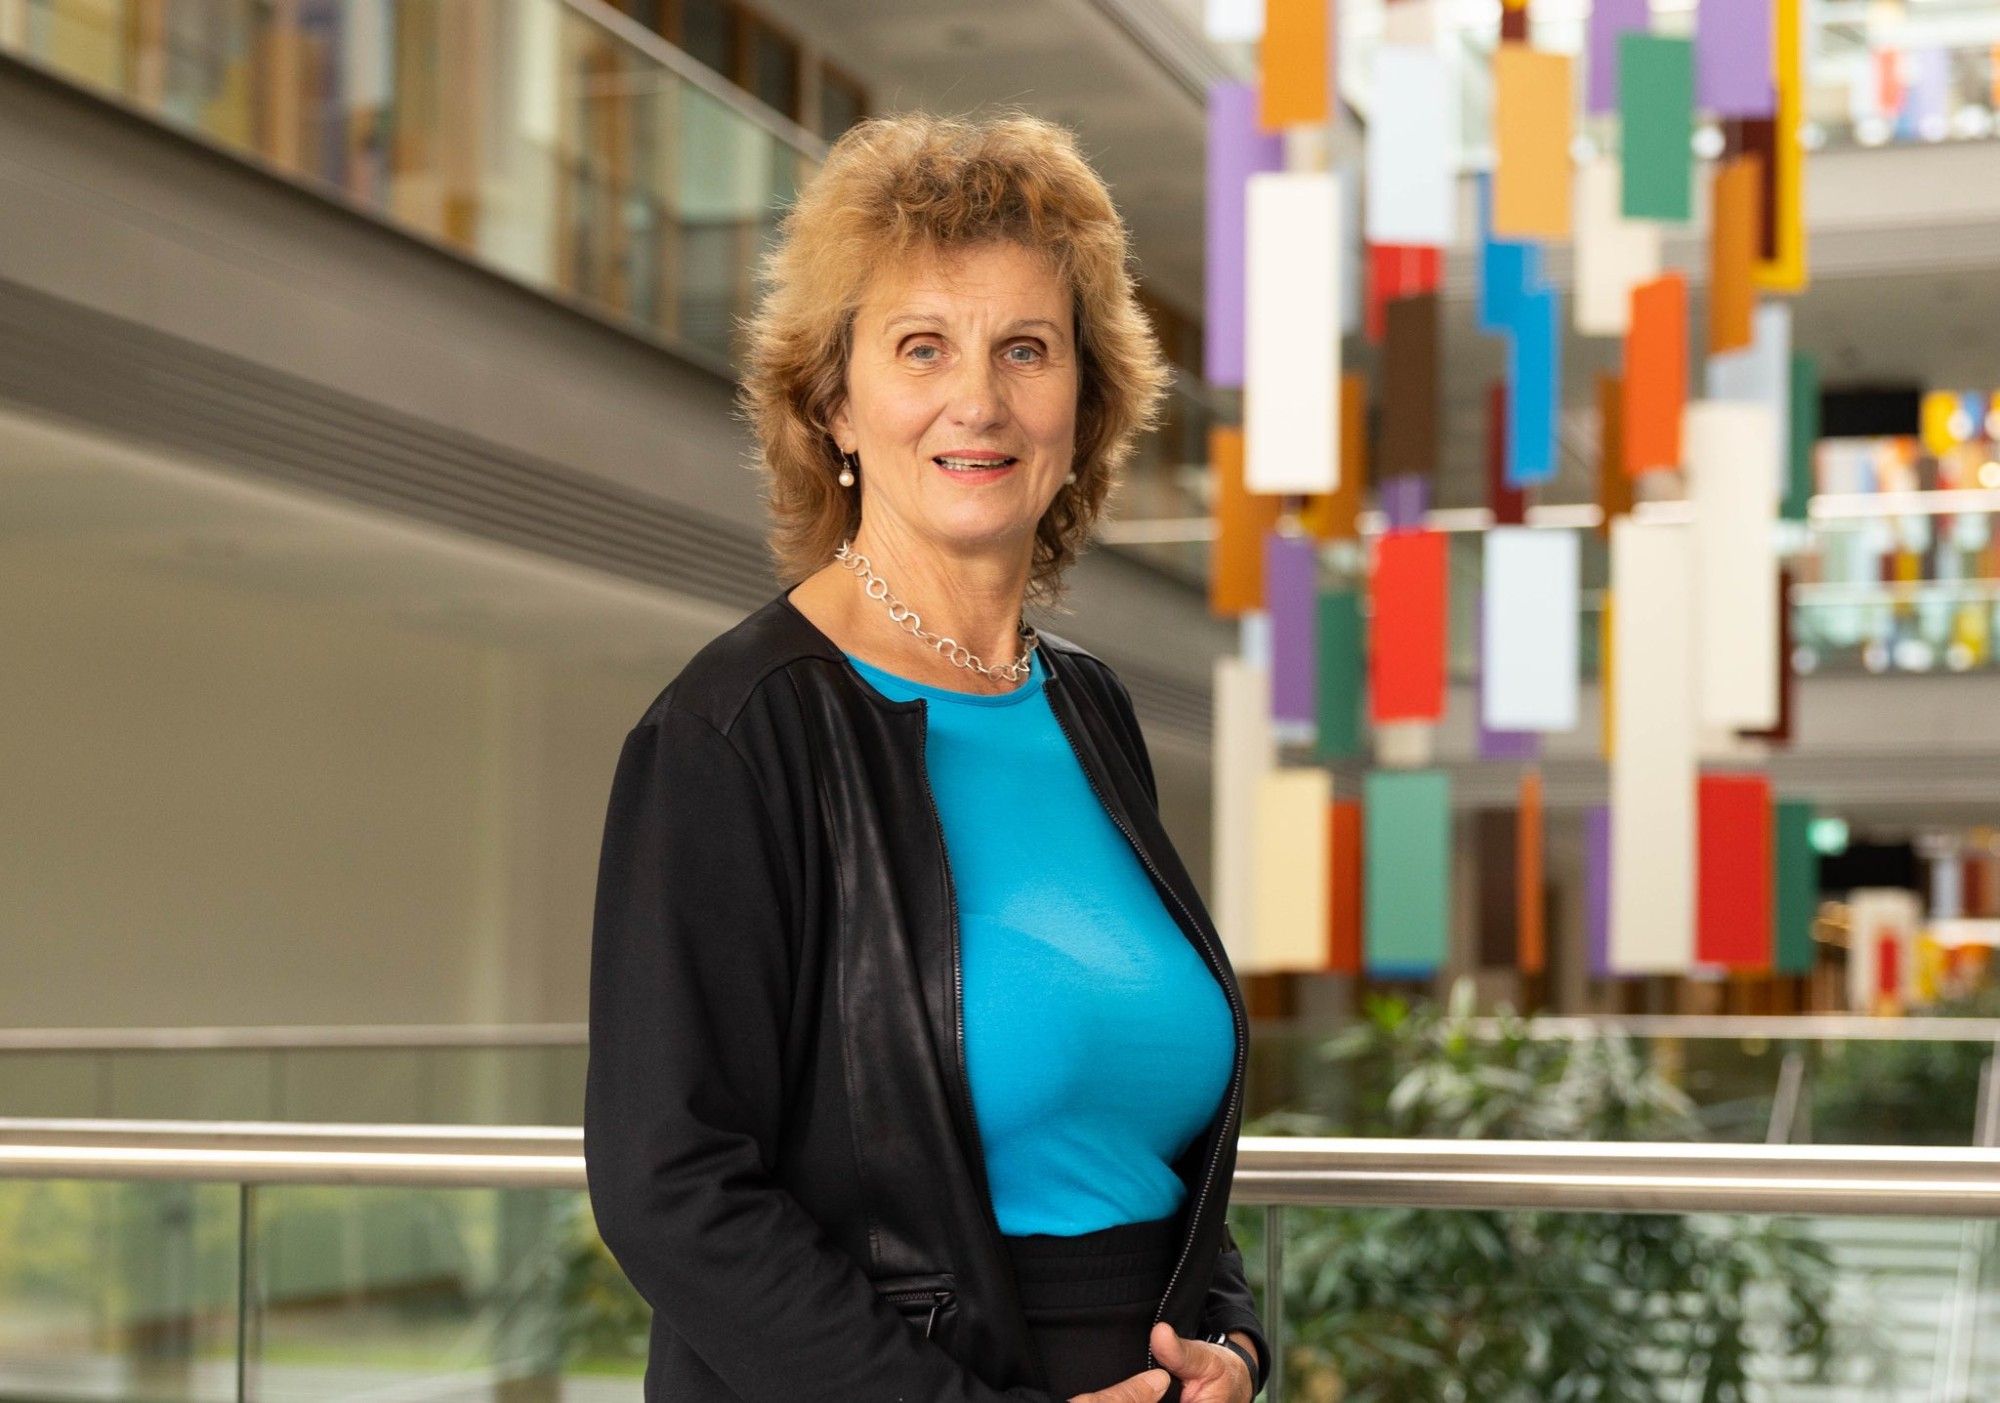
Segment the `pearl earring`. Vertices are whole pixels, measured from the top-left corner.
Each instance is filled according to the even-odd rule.
[[[1077,480],[1077,475],[1073,470],[1066,475],[1065,484],[1074,484]]]
[[[852,453],[843,454],[844,465],[838,475],[838,480],[843,487],[852,487],[856,479],[853,469],[858,465],[858,457]]]

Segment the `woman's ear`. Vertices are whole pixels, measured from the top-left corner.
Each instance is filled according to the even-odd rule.
[[[828,430],[839,451],[844,454],[855,450],[851,421],[848,411],[847,401],[843,398],[828,417]]]

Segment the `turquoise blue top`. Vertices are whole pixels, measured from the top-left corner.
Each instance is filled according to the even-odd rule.
[[[911,681],[847,655],[864,679],[893,700],[927,699],[927,770],[944,833],[959,915],[966,1066],[997,1220],[1003,1234],[1076,1234],[1177,1213],[1186,1191],[1171,1164],[1204,1128],[1225,1094],[1234,1050],[1233,1025],[1224,993],[1165,905],[1135,851],[1099,801],[1043,693],[1046,670],[1037,649],[1030,678],[1010,693],[982,694]]]

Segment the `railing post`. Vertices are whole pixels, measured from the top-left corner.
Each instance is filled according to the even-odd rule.
[[[1273,1203],[1265,1207],[1265,1262],[1267,1342],[1272,1354],[1267,1377],[1266,1403],[1280,1403],[1284,1381],[1284,1302],[1283,1247],[1284,1205]]]

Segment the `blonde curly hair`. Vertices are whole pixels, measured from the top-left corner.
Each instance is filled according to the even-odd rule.
[[[746,323],[747,365],[737,400],[758,441],[771,522],[766,542],[786,588],[822,567],[860,524],[860,493],[838,485],[841,456],[828,425],[844,397],[855,315],[877,270],[995,240],[1008,240],[1044,255],[1072,296],[1080,355],[1073,485],[1058,493],[1036,528],[1027,601],[1056,606],[1064,595],[1063,573],[1076,560],[1141,432],[1155,428],[1174,374],[1136,297],[1125,227],[1103,182],[1082,156],[1069,129],[1013,108],[982,121],[916,112],[866,119],[846,131],[779,223],[777,242],[761,263],[764,299]]]

